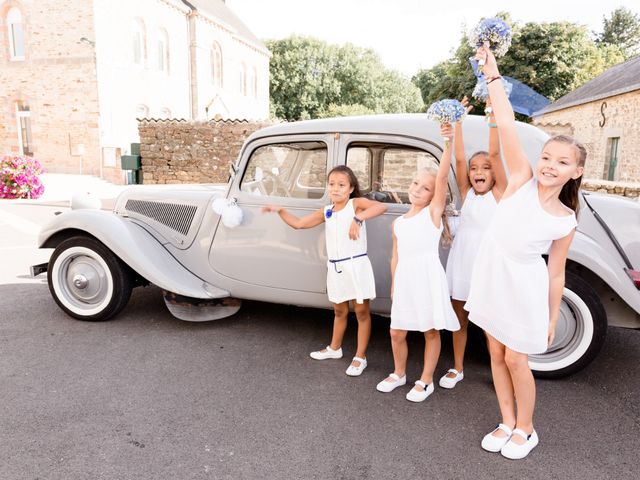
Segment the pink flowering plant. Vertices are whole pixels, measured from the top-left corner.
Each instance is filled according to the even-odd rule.
[[[35,199],[40,197],[44,192],[44,186],[38,176],[45,172],[39,161],[31,157],[5,155],[0,158],[0,199],[5,199],[28,198]]]

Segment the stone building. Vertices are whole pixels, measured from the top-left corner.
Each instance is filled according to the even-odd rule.
[[[130,143],[139,141],[137,118],[181,118],[195,120],[214,118],[266,119],[269,114],[269,51],[221,0],[0,0],[0,154],[8,153],[32,155],[42,161],[49,172],[93,174],[114,181],[122,181],[119,156],[128,152]]]
[[[588,155],[584,178],[609,180],[621,182],[640,182],[640,55],[623,63],[616,65],[572,92],[566,95],[534,115],[533,124],[552,134],[563,133],[573,135],[585,145]]]

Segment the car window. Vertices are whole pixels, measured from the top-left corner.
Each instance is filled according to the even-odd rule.
[[[414,147],[380,143],[355,143],[348,146],[347,151],[347,165],[353,169],[359,181],[362,192],[366,197],[383,202],[405,204],[409,203],[407,192],[413,178],[417,172],[424,169],[437,170],[439,162],[432,154]],[[369,168],[361,167],[366,162],[362,159],[364,151],[368,152],[369,158],[368,162]]]
[[[322,142],[295,142],[264,145],[259,147],[251,153],[240,187],[241,191],[259,196],[282,197],[317,199],[323,197],[326,185],[327,165],[327,146]]]

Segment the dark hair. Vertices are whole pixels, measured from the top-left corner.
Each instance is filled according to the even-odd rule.
[[[489,157],[489,152],[481,150],[472,154],[469,159],[468,164],[469,168],[470,168],[472,160],[476,157],[480,155],[484,155],[488,157]]]
[[[582,179],[582,175],[576,179],[571,179],[566,183],[563,186],[559,196],[560,201],[575,212],[576,216],[578,215],[580,206],[579,195]],[[584,167],[586,160],[587,152],[584,146],[572,137],[567,135],[557,135],[550,138],[545,144],[545,146],[552,142],[564,143],[573,146],[575,150],[577,163],[578,167]]]
[[[344,165],[339,165],[330,170],[327,176],[327,180],[332,173],[342,173],[347,175],[351,187],[353,187],[353,190],[348,198],[357,198],[362,196],[360,189],[358,180],[353,171],[348,167]]]

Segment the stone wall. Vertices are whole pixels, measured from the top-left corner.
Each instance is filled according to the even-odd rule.
[[[588,191],[618,195],[640,200],[640,183],[618,182],[614,182],[602,180],[597,180],[585,179],[582,183],[582,188]]]
[[[588,155],[585,170],[585,178],[594,179],[606,179],[608,172],[608,161],[611,138],[619,138],[618,151],[618,162],[613,180],[624,182],[640,182],[640,112],[640,89],[631,92],[548,113],[534,118],[533,125],[537,126],[551,134],[566,133],[574,136],[585,145]]]
[[[191,122],[172,120],[142,120],[139,125],[140,143],[140,152],[142,160],[143,184],[215,183],[226,182],[230,165],[235,162],[246,138],[255,131],[271,124],[267,122],[253,122],[234,120],[214,120],[203,122]]]

